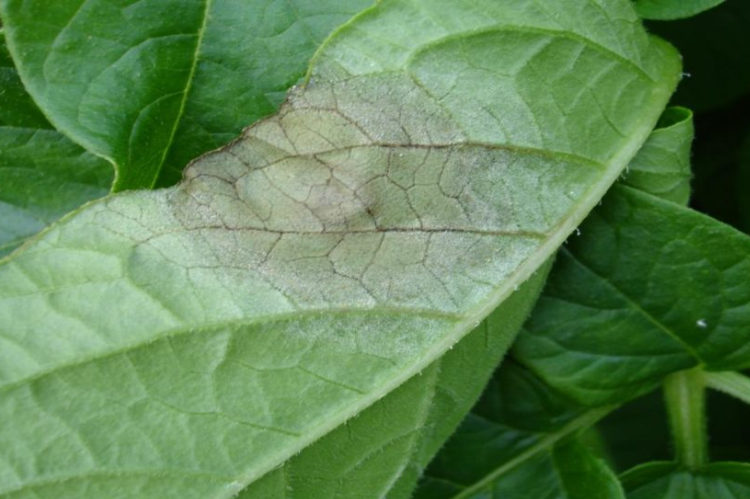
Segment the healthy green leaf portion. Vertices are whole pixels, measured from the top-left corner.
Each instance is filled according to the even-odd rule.
[[[33,102],[31,98],[25,91],[19,78],[14,64],[7,50],[4,31],[0,27],[0,96],[2,96],[2,104],[0,108],[0,126],[9,126],[36,129],[50,129],[52,128]]]
[[[670,20],[691,17],[722,4],[726,0],[635,0],[636,11],[643,19],[662,20]]]
[[[611,21],[584,0],[551,6],[554,19],[537,7],[521,11],[513,4],[420,1],[383,1],[338,32],[318,56],[310,83],[292,93],[280,113],[247,130],[241,139],[193,164],[181,185],[164,191],[124,193],[91,205],[47,231],[41,239],[0,267],[0,401],[5,421],[2,478],[7,495],[49,497],[95,495],[163,497],[163,485],[152,478],[165,476],[182,497],[230,497],[247,487],[274,487],[277,468],[345,424],[423,373],[445,387],[434,364],[543,264],[625,168],[656,122],[680,71],[673,50],[635,29],[637,20],[627,1],[610,1]],[[413,441],[393,435],[395,453],[411,472],[422,466],[449,429],[449,425]],[[444,412],[440,404],[427,400],[397,427],[412,430]],[[372,468],[401,495],[409,486],[393,466],[395,458]],[[394,16],[400,19],[398,40],[387,50],[376,45],[394,34]],[[391,438],[377,429],[374,443]]]
[[[371,0],[279,1],[251,0],[150,0],[139,2],[88,0],[33,1],[3,0],[0,8],[9,42],[26,87],[56,127],[89,150],[114,162],[117,172],[115,191],[176,183],[188,161],[235,138],[244,127],[276,110],[288,88],[303,76],[313,52],[332,30],[371,4]]]
[[[479,403],[431,464],[425,474],[415,497],[419,499],[530,497],[551,498],[620,498],[623,494],[613,473],[572,437],[585,430],[613,408],[609,407],[589,410],[572,403],[548,387],[534,375],[511,360],[506,360],[498,370],[485,391]]]
[[[750,464],[744,463],[727,463],[711,463],[699,472],[690,472],[680,469],[672,463],[652,463],[638,467],[624,474],[622,478],[627,494],[627,499],[734,499],[748,497],[750,493]]]
[[[111,164],[88,153],[51,128],[22,86],[4,42],[4,36],[0,30],[0,93],[2,100],[0,107],[0,257],[9,253],[33,235],[66,213],[93,199],[106,195],[112,182]]]
[[[482,490],[456,495],[455,498],[494,499],[501,499],[509,497],[526,497],[538,499],[624,499],[624,495],[615,475],[607,468],[605,464],[592,455],[584,446],[576,441],[572,441],[553,448],[550,453],[535,456],[522,466],[514,469],[500,479],[495,481]]]
[[[682,205],[687,205],[690,197],[690,185],[691,171],[690,164],[691,146],[694,135],[694,129],[692,112],[684,108],[674,107],[666,110],[657,126],[629,166],[625,184]]]
[[[725,393],[738,399],[750,405],[750,377],[744,375],[740,373],[732,372],[715,372],[713,373],[706,373],[705,377],[706,381],[706,386]]]
[[[546,272],[541,272],[526,283],[497,309],[475,330],[431,366],[346,424],[326,436],[285,464],[283,470],[268,475],[242,492],[240,498],[270,497],[311,498],[387,496],[391,498],[411,498],[414,485],[428,461],[477,399],[487,379],[514,337],[531,308],[545,280]]]
[[[609,467],[602,461],[598,459],[580,443],[574,441],[556,447],[552,454],[555,466],[559,474],[564,494],[558,497],[566,499],[624,499],[624,493],[616,477]]]
[[[573,239],[560,253],[556,269],[536,310],[516,345],[515,354],[520,361],[542,376],[544,380],[582,403],[594,405],[631,398],[655,387],[665,375],[700,364],[711,370],[743,369],[750,363],[747,333],[750,322],[750,260],[750,239],[731,228],[693,211],[626,187],[617,187],[607,197],[602,207],[593,213],[581,228],[582,236]],[[660,283],[671,283],[666,290]]]
[[[112,180],[112,169],[109,163],[88,153],[54,130],[0,126],[0,256],[9,253],[35,234],[68,212],[89,201],[106,195]]]

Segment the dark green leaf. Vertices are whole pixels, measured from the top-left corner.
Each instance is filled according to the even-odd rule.
[[[629,165],[629,172],[624,180],[625,184],[685,206],[689,202],[691,170],[690,166],[691,146],[694,134],[692,114],[688,109],[675,107],[666,110],[659,123],[639,152]]]
[[[10,55],[7,50],[4,31],[0,27],[0,127],[18,127],[34,129],[48,129],[52,128],[33,102],[31,98],[24,89]]]
[[[103,196],[108,192],[113,176],[112,167],[107,162],[88,153],[51,128],[23,88],[5,46],[3,35],[0,31],[0,153],[0,257],[9,253],[33,235],[66,213],[93,199]]]
[[[610,414],[597,424],[597,428],[605,441],[607,450],[613,466],[618,473],[624,471],[642,463],[654,460],[667,460],[673,457],[663,393],[657,390],[627,403]]]
[[[750,496],[750,464],[744,463],[714,463],[697,472],[682,470],[672,463],[650,463],[636,468],[624,474],[622,478],[627,494],[627,499],[744,499]]]
[[[586,409],[571,402],[552,390],[532,374],[512,361],[506,360],[488,385],[480,401],[429,467],[416,494],[416,499],[501,498],[507,497],[532,498],[618,498],[619,485],[609,470],[579,445],[567,445],[561,443],[591,426],[613,408]],[[593,490],[598,490],[600,495],[586,496]]]
[[[595,405],[630,398],[654,388],[666,374],[701,364],[712,370],[740,369],[750,365],[750,284],[750,239],[731,228],[693,211],[626,187],[617,187],[607,196],[602,207],[594,212],[582,227],[583,236],[573,238],[561,252],[544,294],[515,349],[515,356],[549,383],[585,404]]]
[[[662,20],[670,20],[691,17],[722,4],[726,0],[635,0],[636,11],[643,19]]]
[[[134,2],[118,0],[2,0],[0,8],[12,51],[27,89],[57,128],[94,153],[110,159],[116,167],[115,191],[175,183],[188,161],[235,138],[242,128],[275,111],[287,89],[303,75],[312,54],[329,32],[371,4],[372,0],[277,1],[255,0],[149,0]]]

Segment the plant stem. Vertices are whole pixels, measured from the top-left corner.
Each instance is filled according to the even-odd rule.
[[[706,373],[705,378],[706,386],[734,397],[750,405],[750,377],[745,376],[737,372],[717,372],[715,373]]]
[[[689,370],[681,371],[667,377],[664,382],[664,390],[667,409],[674,443],[677,462],[691,470],[697,470],[707,463],[708,458],[707,434],[705,408],[705,376],[701,367]]]

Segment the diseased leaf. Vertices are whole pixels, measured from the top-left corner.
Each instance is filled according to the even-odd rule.
[[[247,130],[239,140],[191,165],[182,184],[169,190],[118,194],[77,212],[0,267],[0,418],[7,422],[1,429],[0,492],[10,497],[164,497],[168,494],[184,497],[274,497],[283,493],[306,498],[370,487],[402,497],[467,401],[451,395],[450,388],[464,378],[449,375],[477,349],[459,343],[457,359],[435,364],[510,295],[524,298],[499,319],[504,336],[492,341],[506,345],[534,295],[534,281],[526,296],[511,294],[542,265],[596,203],[645,140],[675,85],[680,66],[672,49],[641,31],[628,0],[608,1],[605,9],[583,0],[552,4],[484,1],[383,1],[337,32],[318,55],[311,81],[292,93],[280,113]],[[485,347],[489,359],[503,349]],[[324,477],[319,464],[330,459]]]
[[[726,0],[635,0],[636,11],[643,19],[662,20],[670,20],[691,17],[722,4]]]
[[[55,126],[85,148],[112,161],[117,171],[114,191],[174,184],[188,161],[235,138],[242,128],[275,111],[287,89],[302,76],[315,49],[332,30],[371,4],[372,0],[328,0],[311,2],[298,0],[150,0],[135,2],[116,0],[2,0],[0,8],[11,49],[26,87]]]
[[[690,195],[690,183],[691,173],[690,164],[691,146],[694,134],[692,114],[688,109],[675,107],[666,110],[659,123],[639,152],[631,162],[624,183],[641,190],[682,205],[687,205]]]
[[[574,238],[560,253],[556,267],[533,315],[515,346],[515,357],[536,372],[547,382],[585,404],[594,405],[631,398],[654,388],[667,374],[701,364],[710,370],[735,370],[750,366],[750,285],[750,239],[731,228],[696,212],[626,187],[616,187],[605,199],[603,206],[594,212],[581,228],[582,236]],[[660,283],[671,283],[666,290]]]
[[[550,464],[554,447],[562,439],[586,429],[604,415],[609,417],[602,422],[605,429],[610,429],[609,419],[633,420],[633,414],[626,413],[627,407],[607,415],[615,407],[602,405],[591,408],[573,402],[560,394],[529,371],[510,360],[506,360],[497,371],[478,404],[428,468],[417,492],[417,499],[447,499],[457,497],[483,497],[487,494],[503,497],[499,490],[512,497],[526,493],[539,496],[561,493],[558,488],[549,484],[559,482],[559,475]],[[689,153],[684,150],[692,135],[688,112],[673,108],[667,110],[628,168],[629,173],[624,181],[656,192],[675,193],[684,192],[682,185],[687,182],[682,167]],[[560,279],[562,286],[585,289],[585,285],[572,280],[575,276],[568,275]],[[635,439],[644,429],[639,422],[637,428],[627,434],[627,439]],[[618,423],[616,432],[606,432],[607,437],[619,437],[622,432],[622,421]],[[544,492],[528,490],[528,483],[541,484]],[[510,475],[518,477],[536,473],[540,475],[516,482]],[[549,310],[540,305],[535,313],[548,314]],[[593,212],[607,210],[606,204]],[[617,451],[627,447],[618,442]],[[601,494],[606,494],[606,486],[601,486]],[[554,272],[563,272],[558,264]]]
[[[0,257],[9,253],[34,234],[62,216],[86,202],[106,195],[112,182],[112,169],[107,162],[88,153],[51,128],[20,83],[12,61],[5,47],[3,34],[0,30],[0,141]]]
[[[712,463],[699,472],[691,472],[680,469],[673,463],[651,463],[637,467],[623,475],[623,483],[626,489],[628,499],[736,499],[750,496],[750,464],[744,463],[727,463]]]

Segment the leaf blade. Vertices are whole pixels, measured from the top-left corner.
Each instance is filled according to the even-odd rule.
[[[393,29],[389,17],[408,7],[434,8],[434,2],[382,2],[338,34],[317,58],[319,68],[305,89],[295,92],[280,114],[249,129],[241,140],[199,161],[187,171],[185,184],[167,191],[118,194],[79,212],[0,268],[1,317],[16,324],[10,333],[2,322],[7,355],[0,368],[13,396],[4,397],[5,409],[33,411],[36,398],[66,419],[93,405],[135,445],[119,447],[112,434],[93,438],[97,426],[80,427],[85,417],[71,417],[72,430],[50,419],[59,441],[16,441],[20,454],[33,455],[47,445],[71,446],[117,469],[135,469],[142,460],[157,468],[200,471],[194,479],[220,497],[235,494],[273,469],[428,368],[539,268],[614,180],[647,135],[677,78],[678,64],[672,51],[643,37],[637,63],[579,38],[524,27],[475,30],[460,25],[448,40],[434,19],[418,10],[412,19],[432,24],[437,37],[394,57],[405,65],[396,73],[343,74],[347,44],[363,45],[362,29],[372,34]],[[450,114],[464,98],[468,107],[483,104],[467,98],[474,83],[487,81],[487,75],[460,77],[464,68],[492,50],[498,40],[507,41],[511,50],[494,64],[514,63],[526,83],[535,74],[550,74],[580,93],[579,82],[549,62],[561,54],[578,67],[601,74],[573,105],[585,130],[598,128],[613,148],[582,149],[583,155],[608,162],[604,171],[576,158],[574,148],[585,140],[560,134],[560,112],[550,114],[550,126],[530,126],[531,119],[518,120],[530,130],[551,130],[551,136],[501,132],[487,145],[487,131],[474,123],[467,133]],[[446,84],[446,76],[431,83],[425,75],[436,62],[449,60],[457,78],[457,94],[445,93],[445,107],[422,86]],[[215,462],[202,461],[179,437],[188,427],[203,446],[223,436]],[[512,201],[512,190],[536,194],[542,181],[546,199],[530,206]],[[104,401],[119,398],[133,406],[133,420],[117,416]],[[590,9],[588,1],[557,7],[580,29],[579,8]],[[122,383],[100,385],[94,373],[107,366]],[[493,208],[510,199],[515,218],[498,218]],[[513,190],[491,177],[512,167]],[[411,208],[399,184],[428,191],[415,197]],[[629,100],[651,110],[617,114]],[[96,440],[95,452],[80,450],[79,436]],[[41,323],[29,324],[23,312],[38,308]],[[69,471],[92,469],[86,460],[67,463]],[[223,470],[234,477],[219,484],[208,476]],[[475,48],[474,60],[460,56],[463,42]],[[174,390],[177,378],[191,385],[191,390]],[[48,274],[49,259],[64,263]],[[456,21],[449,8],[438,20]],[[524,101],[516,94],[498,106]],[[505,75],[505,89],[512,90],[512,77]],[[626,9],[628,2],[612,2],[613,7]],[[58,333],[49,345],[51,323]],[[647,75],[663,72],[664,82]],[[65,364],[84,361],[67,371]],[[622,138],[617,129],[634,132]]]
[[[726,0],[691,0],[687,1],[661,0],[635,0],[636,9],[640,16],[645,19],[656,20],[672,20],[691,17],[722,4]]]
[[[111,182],[111,165],[89,154],[52,129],[21,84],[15,66],[6,48],[4,32],[0,31],[0,92],[3,96],[3,103],[0,107],[0,257],[10,253],[39,231],[69,211],[91,200],[105,195]]]
[[[304,8],[292,1],[268,11],[262,2],[192,0],[188,2],[161,0],[121,6],[110,2],[67,0],[50,8],[46,2],[22,2],[7,0],[0,5],[10,45],[26,87],[57,128],[93,153],[111,160],[118,172],[113,191],[174,184],[188,161],[231,140],[246,126],[275,110],[279,98],[268,100],[267,94],[281,94],[305,72],[307,62],[325,34],[370,4],[369,0],[318,3]],[[223,111],[226,93],[239,94],[233,113]],[[318,24],[315,32],[298,28],[303,23]],[[274,74],[266,74],[273,66]]]

